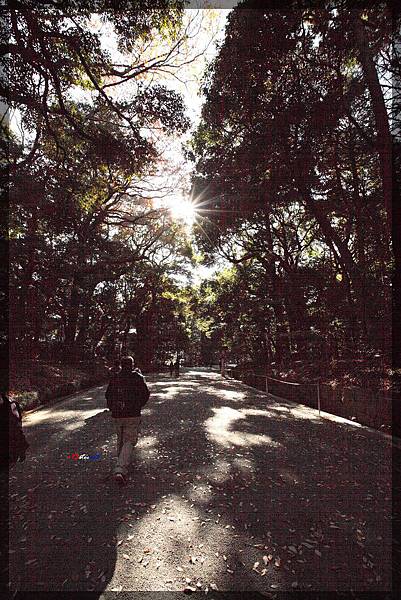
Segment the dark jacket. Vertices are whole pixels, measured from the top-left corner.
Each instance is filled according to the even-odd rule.
[[[121,370],[119,373],[113,374],[105,394],[108,408],[111,410],[113,418],[118,418],[139,417],[142,409],[148,400],[150,394],[144,378],[138,370],[130,371]]]
[[[9,464],[13,464],[18,460],[24,462],[26,451],[29,446],[26,440],[22,428],[22,412],[18,403],[14,401],[10,401],[6,395],[2,393],[3,402],[0,408],[0,434],[1,439],[0,456],[0,463],[1,469],[6,468]]]

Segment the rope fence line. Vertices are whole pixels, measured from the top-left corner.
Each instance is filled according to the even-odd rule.
[[[267,394],[272,393],[275,395],[279,396],[279,394],[274,394],[272,391],[269,391],[269,381],[274,383],[270,385],[270,390],[274,387],[275,384],[286,386],[292,386],[295,392],[295,388],[297,388],[297,394],[303,388],[307,387],[311,388],[316,394],[316,402],[315,404],[320,416],[321,412],[321,405],[320,382],[312,383],[306,383],[288,382],[280,380],[270,377],[266,375],[261,375],[256,373],[252,371],[245,371],[240,374],[242,379],[245,379],[247,375],[257,378],[264,379],[265,382],[264,386],[264,390]],[[229,368],[224,370],[226,374],[230,373],[234,370]],[[228,376],[232,377],[231,375]]]
[[[345,387],[341,386],[333,387],[326,383],[322,383],[320,379],[311,383],[283,381],[266,375],[259,374],[249,370],[245,371],[235,368],[227,367],[221,374],[229,378],[237,379],[250,386],[269,394],[311,407],[317,410],[321,417],[321,411],[355,421],[378,430],[390,433],[393,429],[392,396],[384,396],[369,388]]]

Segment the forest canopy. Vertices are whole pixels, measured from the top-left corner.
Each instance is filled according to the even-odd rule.
[[[391,305],[390,286],[393,264],[390,246],[392,181],[391,174],[392,141],[389,122],[397,117],[391,79],[400,69],[393,52],[393,20],[384,4],[364,9],[348,9],[345,3],[327,3],[321,8],[254,10],[251,3],[243,2],[229,16],[224,41],[205,75],[203,90],[205,97],[201,121],[193,137],[189,153],[196,164],[193,183],[204,213],[196,233],[200,244],[209,255],[223,255],[232,265],[229,277],[217,277],[213,283],[215,297],[211,311],[225,344],[232,350],[236,360],[264,366],[274,364],[277,371],[296,369],[294,363],[309,363],[315,375],[328,375],[336,363],[345,362],[350,374],[358,362],[383,372],[389,367],[391,347]]]
[[[210,365],[224,353],[233,364],[265,373],[309,379],[345,375],[351,382],[387,386],[390,369],[391,278],[397,271],[398,241],[390,242],[392,223],[392,157],[396,157],[399,96],[394,84],[400,74],[399,35],[393,16],[385,4],[354,8],[347,2],[260,9],[245,1],[229,11],[224,31],[204,74],[200,91],[203,103],[199,120],[192,118],[177,82],[186,85],[202,52],[193,52],[192,40],[209,35],[203,23],[182,2],[175,0],[121,2],[72,3],[66,8],[58,1],[39,4],[24,1],[10,3],[9,18],[2,19],[2,32],[9,37],[9,46],[1,46],[4,69],[2,93],[10,108],[2,119],[4,163],[10,194],[10,347],[15,366],[22,360],[54,360],[74,364],[102,359],[111,362],[125,350],[135,353],[144,369],[155,369],[174,356]],[[190,161],[192,172],[190,198],[180,205],[177,186]],[[178,199],[174,214],[162,202],[170,193]],[[186,149],[178,167],[171,142]]]

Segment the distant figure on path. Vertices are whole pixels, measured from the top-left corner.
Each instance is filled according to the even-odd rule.
[[[174,363],[172,359],[169,364],[169,366],[170,376],[172,377],[174,373]]]
[[[116,481],[120,484],[126,484],[128,469],[132,459],[132,452],[138,440],[141,410],[147,402],[150,394],[144,378],[139,369],[134,369],[134,360],[130,355],[121,359],[121,370],[112,374],[105,396],[114,421],[117,434],[117,463],[114,473]]]
[[[175,376],[178,377],[179,377],[180,363],[178,356],[174,364],[174,368]]]

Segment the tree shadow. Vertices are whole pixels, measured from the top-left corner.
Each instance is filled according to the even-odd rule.
[[[19,466],[18,499],[23,502],[13,520],[19,557],[12,568],[14,582],[23,590],[97,591],[119,589],[129,568],[132,590],[184,589],[186,578],[199,581],[203,590],[213,582],[219,590],[272,592],[276,590],[384,590],[390,587],[389,458],[392,450],[367,430],[323,419],[288,401],[278,401],[238,383],[224,381],[218,375],[196,370],[183,375],[181,387],[168,378],[151,384],[152,391],[128,485],[120,490],[111,482],[100,482],[111,470],[114,441],[110,416],[102,412],[88,416],[81,427],[56,433],[54,427],[44,453],[27,477],[28,465]],[[103,458],[98,462],[72,461],[65,456],[70,451],[89,452],[100,450]],[[37,448],[44,448],[42,425]],[[18,539],[26,536],[25,549],[22,553]],[[102,400],[94,396],[94,402],[98,407]],[[164,395],[169,401],[159,402]],[[67,426],[75,424],[67,418]]]

